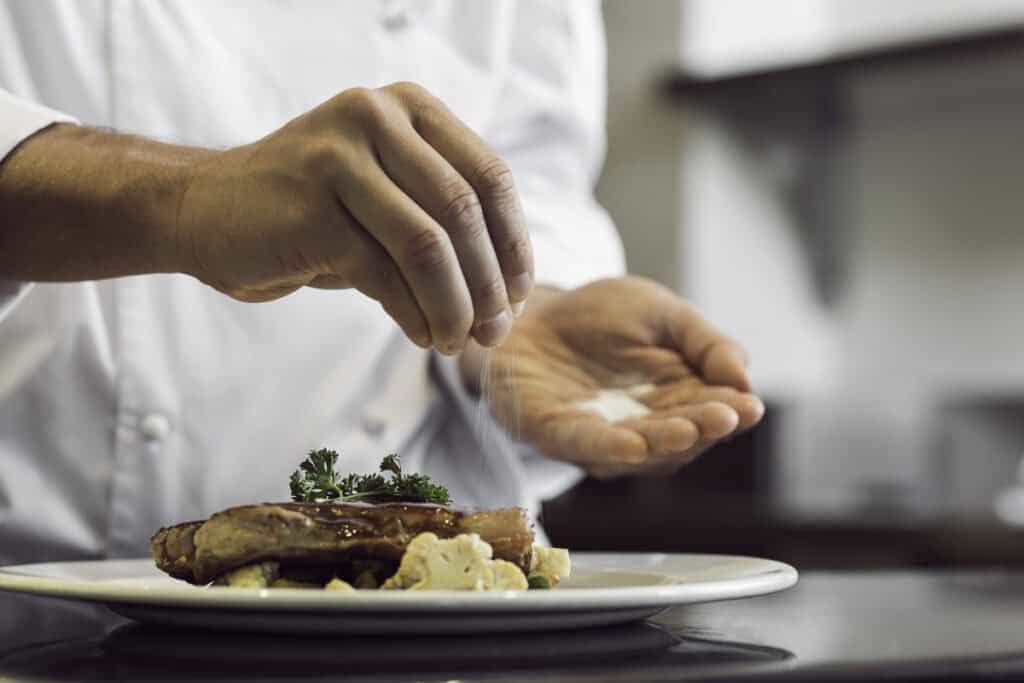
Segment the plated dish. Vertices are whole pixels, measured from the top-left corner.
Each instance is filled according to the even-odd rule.
[[[565,549],[537,547],[524,509],[469,510],[452,507],[447,489],[423,475],[403,473],[397,454],[384,457],[379,473],[341,476],[335,469],[339,454],[326,448],[311,452],[290,479],[292,501],[239,506],[216,513],[206,520],[186,522],[157,530],[150,545],[157,567],[171,576],[193,584],[245,588],[296,588],[336,590],[527,590],[531,588],[550,588],[572,572],[569,554]]]
[[[150,623],[240,630],[370,634],[463,633],[548,630],[622,623],[647,618],[671,606],[758,595],[785,589],[797,581],[797,571],[783,563],[755,558],[705,555],[619,555],[580,553],[536,546],[527,517],[522,509],[470,510],[453,507],[445,489],[422,475],[403,473],[396,455],[383,459],[380,474],[340,476],[334,469],[338,454],[324,450],[313,452],[289,481],[293,501],[232,507],[204,519],[158,529],[152,540],[152,559],[48,563],[0,568],[0,589],[102,604],[127,617]]]
[[[622,623],[644,619],[674,606],[755,596],[782,590],[797,582],[797,571],[782,562],[748,557],[684,554],[611,554],[573,553],[574,568],[571,575],[553,590],[503,591],[391,591],[379,590],[327,591],[285,588],[273,589],[196,586],[172,578],[157,569],[151,559],[48,563],[0,568],[0,589],[102,604],[125,616],[147,623],[251,631],[372,634],[469,633],[553,630]]]

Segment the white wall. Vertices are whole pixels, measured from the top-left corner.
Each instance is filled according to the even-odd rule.
[[[887,45],[926,40],[947,35],[982,31],[1024,21],[1024,4],[1019,0],[769,0],[760,2],[748,0],[683,0],[684,10],[681,41],[682,63],[690,71],[707,77],[815,61],[831,56]]]
[[[677,254],[681,238],[679,207],[677,201],[681,169],[680,149],[684,123],[678,112],[666,108],[656,97],[656,80],[668,66],[678,62],[681,5],[677,0],[645,0],[640,8],[637,3],[610,0],[604,4],[609,55],[608,66],[608,156],[597,191],[598,200],[609,210],[622,235],[631,272],[648,276],[674,287],[679,285],[680,272]]]

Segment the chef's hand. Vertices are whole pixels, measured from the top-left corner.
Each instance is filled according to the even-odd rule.
[[[355,288],[379,302],[413,342],[451,354],[460,351],[471,336],[486,346],[501,342],[511,325],[511,307],[526,299],[532,285],[532,252],[511,174],[505,163],[437,99],[415,84],[401,83],[378,89],[352,89],[344,92],[255,143],[214,154],[195,164],[180,206],[176,240],[182,247],[182,269],[230,296],[247,302],[279,298],[301,287]]]
[[[765,412],[762,402],[751,393],[743,350],[716,330],[689,304],[658,284],[641,278],[629,277],[598,281],[583,288],[546,297],[546,290],[538,291],[502,346],[492,352],[488,383],[483,388],[497,421],[546,455],[577,464],[596,478],[633,474],[670,474],[711,446],[756,424]],[[578,404],[595,398],[599,390],[625,390],[646,383],[655,387],[633,398],[651,410],[648,415],[612,422]]]
[[[416,85],[404,83],[373,90],[349,89],[255,143],[223,151],[173,145],[69,124],[54,125],[27,139],[0,163],[0,279],[31,281],[79,281],[152,273],[185,272],[242,301],[262,301],[281,297],[301,287],[354,288],[377,300],[413,341],[452,354],[472,338],[488,346],[500,342],[510,328],[510,308],[525,300],[532,286],[532,251],[510,172],[504,162],[438,100]]]

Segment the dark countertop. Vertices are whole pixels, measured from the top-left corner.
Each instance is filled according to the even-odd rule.
[[[568,632],[456,638],[372,638],[253,635],[166,629],[132,624],[102,609],[65,602],[0,593],[0,678],[59,680],[388,680],[487,681],[856,680],[959,680],[972,677],[1011,680],[1024,679],[1024,572],[976,571],[806,572],[794,589],[773,596],[671,609],[651,623]]]

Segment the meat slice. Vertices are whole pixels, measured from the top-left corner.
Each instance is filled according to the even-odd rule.
[[[152,538],[151,547],[157,566],[172,576],[198,584],[205,584],[224,573],[245,565],[266,561],[274,561],[293,566],[325,566],[357,558],[379,559],[399,563],[409,541],[422,532],[432,532],[442,539],[465,533],[476,533],[493,548],[495,558],[508,560],[528,572],[533,538],[524,510],[516,508],[481,511],[471,511],[431,505],[403,503],[373,505],[348,504],[277,503],[234,507],[215,514],[204,522],[191,522],[161,529]]]
[[[193,577],[192,564],[195,556],[194,533],[205,523],[201,521],[193,521],[169,527],[162,528],[151,538],[151,549],[158,568],[176,578],[192,581]]]

